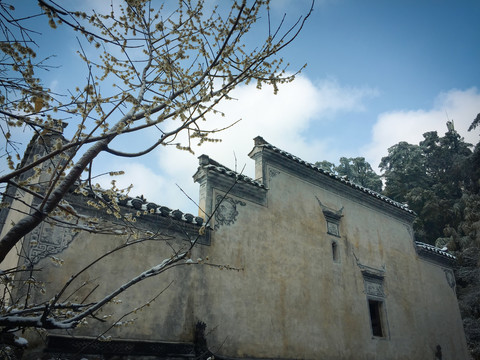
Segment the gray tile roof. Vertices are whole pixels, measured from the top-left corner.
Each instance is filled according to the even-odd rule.
[[[392,205],[401,209],[413,215],[416,215],[415,212],[408,208],[408,205],[393,200],[379,193],[357,184],[349,180],[344,176],[339,176],[333,173],[324,170],[295,156],[272,145],[268,143],[261,137],[259,141],[264,142],[260,144],[257,141],[257,137],[256,142],[257,146],[260,146],[271,150],[279,154],[300,164],[310,168],[318,172],[326,175],[332,178],[353,188],[363,192],[369,195],[377,198]]]
[[[204,225],[204,219],[201,217],[193,215],[189,213],[184,213],[179,210],[173,210],[165,206],[158,205],[152,202],[148,202],[142,197],[138,197],[134,198],[127,198],[118,200],[118,204],[124,206],[132,208],[139,211],[171,218],[189,223],[195,224],[200,226]]]
[[[161,216],[200,226],[206,225],[203,218],[189,213],[185,213],[178,209],[174,210],[167,207],[152,202],[148,202],[142,195],[134,198],[120,194],[117,194],[113,199],[119,206],[141,212],[144,214],[152,214]],[[104,189],[97,189],[94,191],[98,192],[107,203],[113,201]],[[89,198],[94,197],[94,194],[88,190],[78,191]],[[69,191],[77,196],[75,188],[73,188]]]
[[[445,251],[435,246],[421,242],[415,241],[415,244],[419,250],[422,250],[445,258],[450,260],[454,260],[457,258],[446,251]]]
[[[227,176],[235,179],[239,182],[247,184],[253,185],[258,188],[266,189],[266,186],[261,182],[253,179],[247,176],[232,170],[216,161],[212,159],[207,155],[201,155],[199,158],[199,166],[203,169],[209,171],[217,172],[218,173],[227,175]]]
[[[260,188],[266,189],[266,188],[264,184],[245,175],[236,172],[225,167],[220,165],[209,164],[207,165],[203,165],[202,167],[207,170],[212,171],[213,171],[224,174],[230,177],[237,179],[237,181],[250,184]]]

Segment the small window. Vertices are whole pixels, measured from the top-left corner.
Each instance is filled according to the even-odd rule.
[[[338,262],[339,258],[338,257],[338,244],[334,241],[333,240],[331,244],[332,250],[332,257],[334,262]]]
[[[372,332],[372,335],[376,337],[384,337],[384,332],[382,322],[382,311],[383,303],[380,301],[370,299],[368,300],[370,316]]]
[[[343,217],[342,213],[344,208],[343,207],[339,210],[332,209],[322,204],[322,203],[318,197],[316,198],[322,210],[324,217],[326,221],[326,230],[329,235],[332,235],[337,237],[341,237],[340,232],[340,227],[339,227],[342,216]]]

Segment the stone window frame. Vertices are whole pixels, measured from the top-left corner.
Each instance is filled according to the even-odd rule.
[[[385,320],[384,301],[378,299],[372,298],[367,297],[367,303],[368,301],[370,319],[371,331],[373,338],[385,338],[386,332]]]
[[[344,206],[339,210],[335,210],[324,205],[319,198],[315,196],[321,209],[326,222],[326,229],[327,237],[330,241],[330,248],[332,259],[334,263],[339,264],[341,259],[340,254],[340,244],[339,239],[341,238],[340,229],[340,221],[343,216],[343,212]]]
[[[372,339],[386,340],[390,339],[390,334],[386,301],[386,296],[384,290],[384,274],[379,271],[370,271],[364,268],[362,271],[365,289],[367,310],[369,315],[369,322]],[[379,321],[380,330],[381,334],[378,334],[378,325],[374,322]],[[375,313],[377,314],[372,314],[372,307]]]
[[[323,213],[326,220],[327,234],[335,238],[330,238],[331,242],[330,241],[331,247],[331,253],[333,262],[337,264],[340,263],[340,256],[339,243],[338,239],[341,238],[340,231],[340,222],[342,215],[338,213],[333,212],[329,210],[323,209]]]
[[[323,209],[323,214],[325,218],[326,222],[327,229],[327,234],[340,238],[341,237],[340,232],[340,222],[342,215],[331,211],[329,210]]]

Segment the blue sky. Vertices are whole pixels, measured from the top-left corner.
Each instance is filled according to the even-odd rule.
[[[256,135],[261,135],[269,142],[310,162],[325,160],[337,163],[340,156],[365,156],[375,169],[389,147],[401,141],[418,143],[425,131],[436,130],[443,135],[447,120],[454,120],[456,129],[470,142],[477,143],[479,131],[468,133],[466,129],[480,110],[480,30],[477,22],[480,17],[480,2],[463,0],[364,0],[316,0],[314,11],[302,32],[295,42],[281,53],[294,70],[307,63],[307,67],[295,82],[280,87],[279,95],[274,96],[268,87],[259,92],[254,86],[242,86],[234,92],[235,100],[221,106],[228,120],[234,121],[241,118],[241,122],[222,134],[223,143],[197,148],[195,156],[169,148],[163,148],[141,159],[124,159],[102,156],[94,168],[97,172],[125,169],[128,173],[117,180],[123,185],[134,184],[133,194],[144,194],[149,200],[186,211],[195,212],[195,208],[176,186],[180,186],[194,199],[198,198],[198,186],[191,180],[197,166],[197,156],[205,153],[229,167],[241,169],[245,164],[245,173],[253,177],[253,161],[247,157]],[[46,35],[39,43],[43,54],[54,53],[58,56],[54,61],[62,65],[58,70],[50,72],[46,78],[51,87],[61,89],[83,67],[74,54],[78,44],[61,31],[52,32],[45,30]],[[273,0],[272,10],[277,17],[285,13],[290,20],[309,9],[310,0]],[[84,9],[98,5],[98,1],[83,1]],[[34,3],[21,0],[18,4],[27,7]],[[211,117],[212,124],[221,124],[219,119]],[[151,142],[148,134],[139,141]],[[102,185],[107,185],[111,179],[102,179]]]
[[[297,54],[304,54],[309,66],[303,74],[315,84],[329,78],[334,79],[341,87],[376,90],[376,94],[363,98],[364,111],[339,114],[335,120],[322,125],[322,118],[314,124],[322,130],[331,133],[341,130],[347,152],[360,150],[372,136],[372,129],[380,114],[395,111],[428,111],[434,108],[441,94],[454,90],[464,91],[478,86],[480,79],[480,32],[475,20],[480,14],[480,3],[476,1],[354,1],[341,0],[318,2],[312,18],[298,42],[291,47]],[[447,112],[439,121],[444,124],[448,117],[458,121],[468,121],[472,119],[459,119]]]

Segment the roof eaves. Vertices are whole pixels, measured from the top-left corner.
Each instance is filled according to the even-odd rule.
[[[204,226],[206,224],[203,218],[189,213],[185,213],[178,209],[174,210],[167,207],[152,202],[148,202],[143,196],[133,198],[128,196],[119,194],[113,198],[103,189],[96,189],[95,191],[101,194],[102,198],[107,202],[111,202],[112,200],[120,206],[140,211],[144,214],[160,215],[161,216],[170,218],[187,223],[193,224],[199,226]],[[95,196],[89,191],[80,191],[84,196],[93,197]],[[71,192],[76,193],[73,189]]]
[[[201,226],[205,225],[203,218],[189,213],[185,213],[178,209],[173,210],[165,206],[158,205],[152,202],[146,202],[144,199],[136,197],[138,198],[130,198],[122,200],[118,200],[119,205],[121,205],[135,209],[143,212],[147,214],[154,214],[159,215],[165,217],[169,217],[183,222],[195,224]]]
[[[324,170],[293,155],[272,145],[268,143],[262,144],[257,146],[263,147],[269,149],[298,163],[306,166],[318,172],[326,175],[349,186],[353,188],[361,191],[369,195],[377,198],[392,205],[405,211],[413,215],[417,214],[409,208],[407,204],[403,204],[395,201],[379,193],[348,180],[346,176],[339,176],[335,174],[328,171]]]
[[[262,183],[247,176],[236,172],[229,169],[225,167],[212,164],[209,164],[201,166],[208,171],[213,171],[219,173],[224,174],[227,176],[234,178],[238,181],[243,183],[250,184],[263,189],[266,189],[266,186]]]
[[[415,240],[415,244],[418,250],[422,251],[422,250],[445,258],[452,261],[456,260],[455,256],[435,246],[421,242]]]

